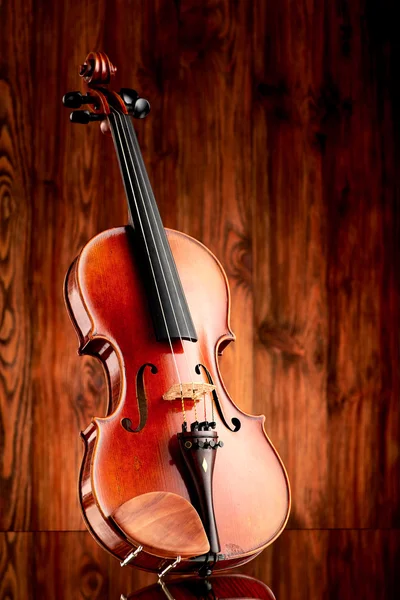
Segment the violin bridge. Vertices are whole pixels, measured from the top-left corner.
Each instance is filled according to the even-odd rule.
[[[203,382],[196,382],[192,383],[187,383],[175,384],[163,395],[163,399],[168,401],[185,399],[186,400],[191,400],[195,401],[200,399],[204,394],[211,392],[215,390],[215,385]]]

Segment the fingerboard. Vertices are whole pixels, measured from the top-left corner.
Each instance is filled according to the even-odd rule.
[[[123,179],[128,203],[129,221],[133,231],[134,246],[139,259],[157,341],[164,341],[182,339],[197,342],[197,335],[165,230],[162,222],[130,117],[113,111],[108,117]]]

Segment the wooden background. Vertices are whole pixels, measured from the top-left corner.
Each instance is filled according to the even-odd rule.
[[[152,575],[121,569],[86,533],[77,502],[76,480],[83,452],[78,432],[105,409],[105,385],[100,365],[88,358],[78,358],[76,339],[63,304],[62,287],[65,271],[82,246],[94,233],[126,222],[124,195],[111,140],[102,136],[97,125],[71,125],[60,99],[65,92],[79,88],[77,68],[90,49],[104,49],[118,67],[117,85],[138,88],[153,104],[149,119],[135,124],[165,225],[185,231],[208,245],[226,267],[232,290],[232,323],[238,342],[223,355],[222,369],[232,396],[245,411],[266,414],[266,429],[287,466],[293,490],[293,511],[283,536],[243,570],[267,582],[280,600],[400,598],[399,563],[400,554],[399,403],[399,138],[398,35],[393,0],[96,0],[64,1],[6,0],[0,3],[0,577],[0,599],[112,599],[154,580]]]

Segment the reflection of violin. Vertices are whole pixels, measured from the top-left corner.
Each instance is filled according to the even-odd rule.
[[[80,478],[80,501],[87,526],[99,543],[125,564],[156,571],[178,557],[177,571],[219,570],[247,562],[277,537],[287,521],[290,501],[289,483],[283,465],[263,430],[264,417],[252,417],[239,410],[230,398],[220,377],[217,358],[234,336],[229,326],[230,295],[226,276],[216,257],[199,242],[180,232],[164,229],[145,168],[130,117],[145,117],[150,105],[133,90],[124,89],[118,94],[108,87],[114,68],[104,53],[90,53],[80,71],[87,88],[85,96],[75,91],[64,96],[64,105],[74,108],[87,104],[91,109],[71,113],[72,122],[102,121],[102,130],[110,128],[121,169],[128,202],[129,225],[102,232],[88,242],[70,268],[66,278],[65,291],[66,304],[79,338],[79,352],[100,358],[105,368],[109,392],[109,407],[105,418],[95,417],[82,435],[86,447]]]
[[[272,592],[265,584],[260,581],[250,577],[241,575],[225,575],[214,577],[205,581],[198,578],[185,578],[172,581],[162,588],[157,584],[127,596],[121,596],[121,600],[165,600],[168,598],[174,600],[247,600],[253,599],[262,600],[276,600]]]

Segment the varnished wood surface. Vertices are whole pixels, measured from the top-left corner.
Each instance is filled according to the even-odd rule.
[[[288,532],[251,565],[280,598],[311,598],[391,598],[399,549],[399,345],[399,213],[398,208],[399,112],[397,20],[393,0],[313,1],[182,0],[49,2],[7,0],[0,5],[0,498],[0,527],[11,541],[1,547],[1,598],[9,596],[4,581],[15,588],[14,598],[29,598],[34,580],[38,598],[54,598],[52,570],[33,568],[26,551],[56,561],[53,545],[65,535],[69,569],[85,569],[85,533],[30,533],[84,529],[77,502],[76,483],[82,452],[78,431],[106,409],[102,368],[90,358],[80,359],[62,299],[62,280],[71,261],[92,234],[127,221],[116,159],[109,157],[111,141],[102,137],[97,126],[71,126],[59,99],[66,91],[76,89],[76,69],[89,49],[104,49],[118,66],[119,85],[137,87],[153,104],[150,117],[136,126],[165,225],[191,234],[209,246],[226,267],[232,290],[232,327],[239,341],[225,352],[221,366],[231,394],[246,412],[267,414],[266,427],[290,474],[294,504]],[[94,583],[125,577],[99,547],[91,546],[91,553],[98,558]],[[65,598],[95,597],[93,590],[66,587]],[[108,583],[102,597],[114,597]]]
[[[151,492],[170,492],[199,506],[199,501],[190,485],[177,437],[182,427],[183,416],[179,401],[175,406],[162,400],[163,393],[175,383],[178,369],[183,381],[198,381],[195,365],[204,364],[217,388],[218,407],[217,430],[225,445],[219,449],[213,477],[213,502],[219,539],[218,550],[224,558],[215,568],[221,570],[257,554],[280,534],[289,517],[290,495],[286,472],[263,427],[263,418],[248,415],[238,409],[220,377],[216,358],[220,349],[232,341],[228,317],[229,311],[227,279],[216,258],[199,242],[183,234],[168,229],[167,234],[198,337],[197,345],[185,340],[183,353],[179,342],[175,343],[173,356],[154,339],[151,320],[140,283],[138,265],[133,261],[126,228],[114,228],[98,235],[85,246],[66,282],[68,306],[81,339],[80,346],[85,354],[101,355],[108,377],[110,390],[121,389],[116,409],[104,418],[96,418],[83,436],[87,445],[80,485],[83,506],[92,530],[107,548],[123,561],[127,552],[117,549],[103,518],[118,514],[120,506]],[[143,546],[146,551],[161,557],[171,557],[170,547],[175,547],[176,541],[165,542],[165,555],[160,547],[156,550],[148,540],[131,535],[135,528],[131,525],[126,532],[136,547]],[[137,397],[137,374],[147,365],[145,379],[147,421],[141,429],[143,408]],[[186,422],[192,423],[197,420],[194,404],[185,403]],[[135,563],[153,570],[154,557],[140,555]],[[204,405],[199,404],[197,411],[211,418],[209,399]],[[173,537],[175,528],[183,533],[182,525],[174,521],[172,510],[169,529]],[[128,432],[121,427],[123,419],[129,419],[136,432]],[[190,556],[182,540],[182,559]],[[114,352],[103,351],[105,345],[112,344]],[[183,562],[175,570],[186,570],[188,565]],[[235,422],[241,425],[236,432],[232,426]]]
[[[176,600],[201,600],[205,598],[213,598],[235,600],[249,600],[254,597],[258,600],[276,600],[270,589],[264,584],[258,580],[245,576],[234,574],[228,575],[216,576],[205,582],[200,578],[174,578],[164,583],[165,587],[165,592],[158,583],[132,594],[128,596],[127,600],[143,599],[152,600],[165,600],[167,592]]]
[[[400,556],[399,533],[395,531],[349,530],[315,531],[286,530],[279,539],[252,562],[238,570],[242,573],[263,581],[272,591],[278,600],[338,600],[356,598],[380,600],[397,600],[400,593],[400,583],[397,572]],[[23,533],[0,533],[1,560],[0,565],[0,598],[17,600],[54,600],[103,600],[107,598],[119,600],[121,595],[133,594],[155,582],[155,576],[138,570],[118,567],[114,559],[100,548],[87,532],[57,532]]]
[[[153,492],[132,499],[117,509],[112,517],[119,527],[123,531],[135,542],[135,547],[142,546],[144,550],[149,550],[155,554],[175,560],[177,556],[186,557],[193,557],[202,555],[210,551],[210,544],[198,513],[189,502],[176,494],[171,494],[160,492]]]

